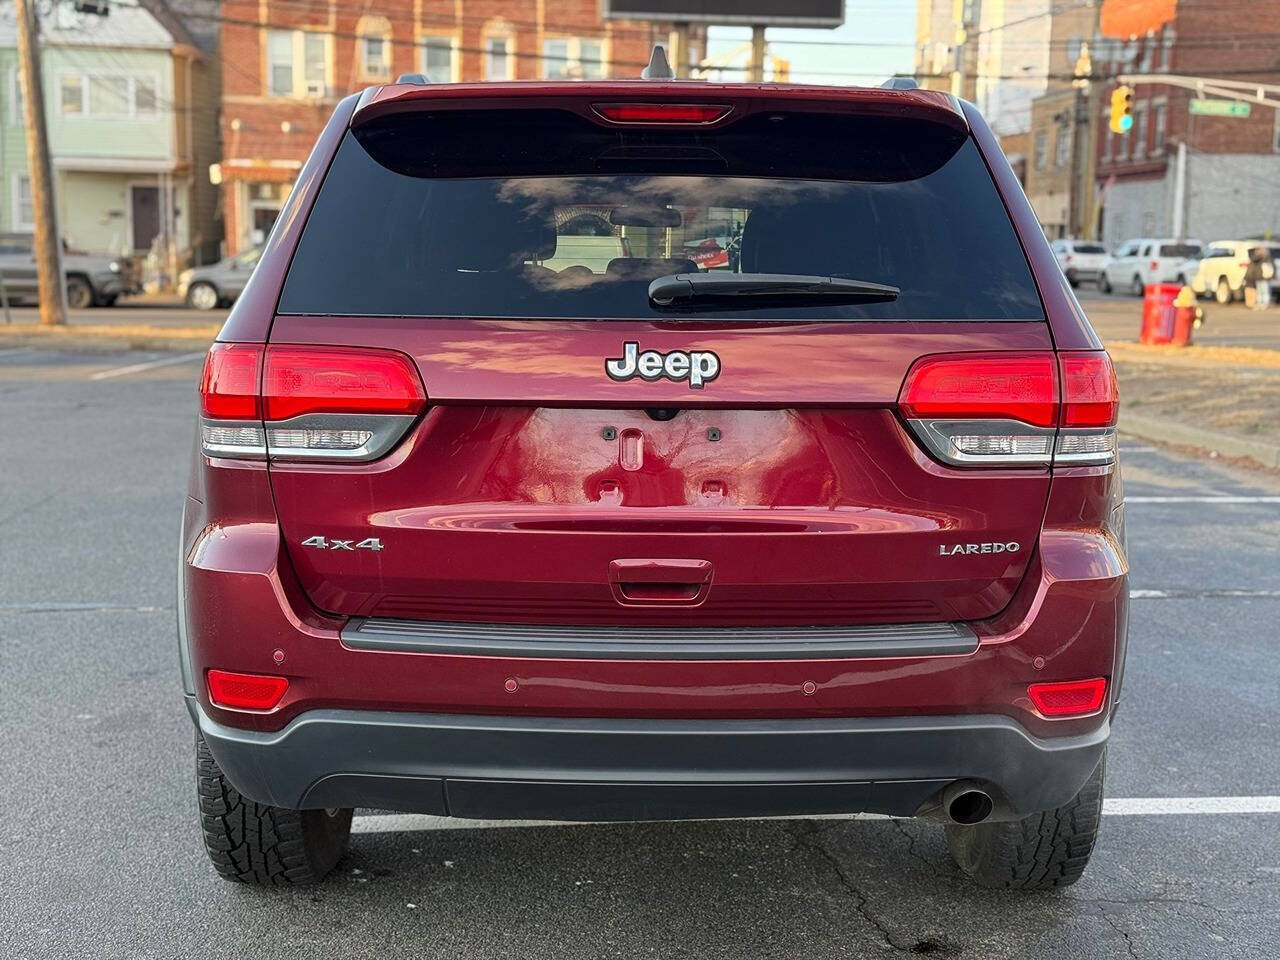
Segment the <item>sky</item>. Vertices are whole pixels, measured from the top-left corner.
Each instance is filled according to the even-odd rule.
[[[913,72],[916,5],[914,0],[846,0],[845,24],[835,29],[769,29],[766,34],[769,54],[791,60],[791,82],[874,86],[896,73]],[[750,41],[750,27],[711,27],[709,32],[708,55],[713,56]],[[741,79],[742,75],[725,72],[724,79]],[[745,65],[748,58],[744,56],[739,59]]]

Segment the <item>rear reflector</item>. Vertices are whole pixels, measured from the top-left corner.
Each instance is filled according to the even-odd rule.
[[[1044,716],[1059,718],[1085,716],[1097,713],[1103,706],[1107,684],[1106,678],[1094,678],[1089,680],[1032,684],[1028,688],[1028,695],[1037,711]]]
[[[1053,354],[1045,353],[994,355],[968,354],[923,357],[917,361],[908,373],[900,394],[900,406],[907,417],[915,419],[1009,419],[1043,427],[1055,427],[1057,420],[1057,385]]]
[[[259,392],[263,347],[257,344],[214,343],[207,355],[200,388],[202,413],[207,418],[251,420],[259,418]]]
[[[390,350],[297,346],[219,345],[210,351],[202,387],[202,448],[206,456],[245,459],[368,461],[386,454],[403,436],[426,405],[425,391],[416,368],[409,356]]]
[[[595,103],[592,109],[601,117],[615,123],[654,124],[705,124],[714,122],[726,116],[732,110],[728,104],[647,103]]]
[[[265,710],[273,709],[280,701],[289,686],[287,678],[279,676],[236,673],[212,669],[206,673],[210,698],[215,705],[234,709]]]

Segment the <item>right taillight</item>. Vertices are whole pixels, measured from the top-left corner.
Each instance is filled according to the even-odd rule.
[[[364,462],[383,456],[400,440],[427,403],[421,380],[411,358],[390,350],[279,345],[215,344],[208,355],[202,386],[202,449],[207,456],[252,459]]]
[[[1044,466],[1052,463],[1105,464],[1114,460],[1117,400],[1114,372],[1104,351],[1057,355],[1050,352],[934,355],[920,358],[908,372],[899,395],[899,409],[917,438],[940,460],[957,466]]]
[[[1058,463],[1090,465],[1111,463],[1116,456],[1116,427],[1119,407],[1118,386],[1112,362],[1104,351],[1065,353],[1059,355],[1062,389],[1062,412],[1054,459]]]

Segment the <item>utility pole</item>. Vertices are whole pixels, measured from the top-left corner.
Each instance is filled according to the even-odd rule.
[[[752,25],[750,77],[751,82],[763,82],[764,78],[765,55],[766,51],[765,34],[765,27],[761,25]]]
[[[686,80],[689,76],[689,65],[690,61],[689,44],[690,24],[686,22],[677,22],[670,33],[669,38],[671,53],[671,66],[676,78]]]
[[[36,13],[31,0],[15,0],[16,26],[25,118],[28,171],[34,218],[34,253],[37,267],[40,322],[45,325],[65,324],[66,320],[60,241],[57,232],[52,171],[46,120]]]
[[[1073,85],[1083,93],[1078,99],[1083,101],[1083,117],[1077,117],[1076,129],[1084,134],[1078,137],[1082,150],[1075,168],[1079,173],[1079,179],[1072,192],[1077,199],[1073,232],[1082,239],[1090,240],[1095,239],[1097,224],[1096,183],[1096,163],[1100,94],[1100,81],[1092,76],[1092,63],[1088,45],[1084,43],[1079,57],[1074,67]]]

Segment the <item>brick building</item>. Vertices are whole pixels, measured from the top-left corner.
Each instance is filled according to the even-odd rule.
[[[1110,95],[1116,84],[1108,81],[1101,90],[1096,182],[1104,189],[1101,236],[1110,245],[1134,236],[1171,234],[1175,228],[1177,150],[1180,143],[1186,144],[1185,188],[1182,193],[1183,235],[1206,241],[1280,232],[1280,111],[1254,104],[1247,119],[1191,115],[1192,90],[1157,84],[1134,85],[1134,126],[1128,135],[1111,134],[1107,122]],[[1094,71],[1109,74],[1175,73],[1180,75],[1280,83],[1280,48],[1269,25],[1280,23],[1280,0],[1259,0],[1247,5],[1207,0],[1178,0],[1164,25],[1128,39],[1101,38],[1094,51]]]
[[[668,25],[601,19],[598,0],[382,0],[377,5],[340,3],[336,0],[226,0],[222,5],[222,141],[225,158],[217,172],[222,182],[228,254],[259,242],[271,227],[310,148],[337,101],[350,92],[391,80],[401,73],[424,72],[433,82],[638,76],[654,42],[668,38]],[[701,59],[706,33],[695,30],[689,46],[692,60]]]
[[[1069,235],[1083,219],[1079,210],[1079,170],[1086,154],[1083,145],[1088,119],[1085,93],[1072,84],[1071,78],[1086,41],[1091,42],[1096,26],[1096,9],[1088,6],[1065,7],[1053,15],[1049,33],[1046,92],[1031,101],[1028,139],[1025,190],[1045,233],[1051,238]]]

